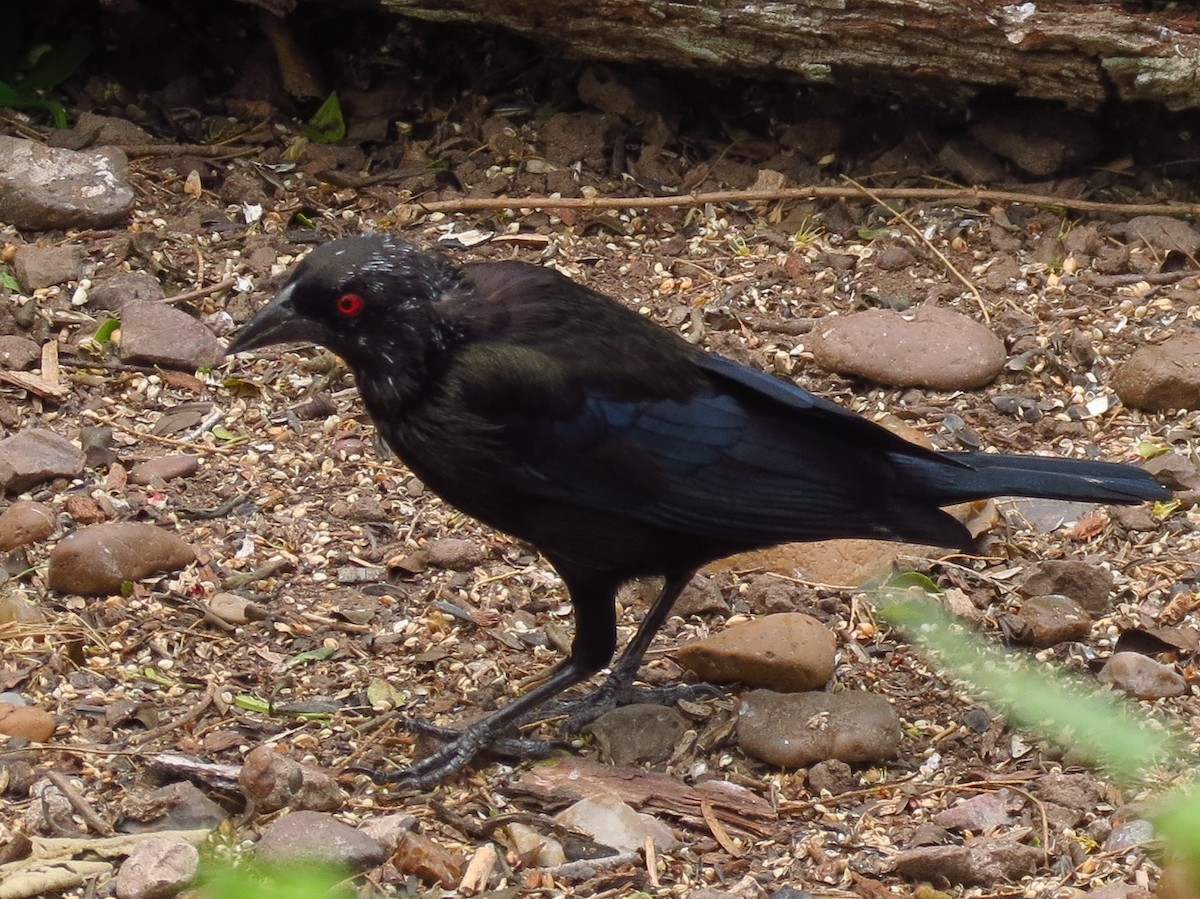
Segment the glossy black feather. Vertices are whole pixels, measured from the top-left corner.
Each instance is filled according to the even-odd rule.
[[[1129,503],[1168,495],[1146,472],[1132,466],[1035,457],[937,453],[912,444],[827,400],[746,366],[702,352],[633,311],[549,269],[518,263],[457,264],[384,235],[333,242],[313,252],[295,271],[278,297],[239,332],[230,352],[287,340],[314,340],[341,354],[354,371],[368,410],[386,441],[431,489],[473,516],[535,544],[568,582],[578,619],[574,652],[547,696],[608,662],[615,640],[614,593],[621,581],[639,575],[664,574],[669,584],[646,622],[651,635],[692,570],[711,560],[751,548],[789,541],[865,536],[958,546],[969,543],[967,530],[939,507],[961,500],[1011,494]],[[639,634],[633,663],[635,667],[649,635]]]

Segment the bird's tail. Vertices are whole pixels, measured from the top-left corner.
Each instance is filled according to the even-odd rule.
[[[1170,498],[1171,493],[1156,481],[1151,474],[1133,465],[1036,456],[975,453],[945,453],[943,463],[921,456],[892,456],[907,476],[901,479],[906,494],[925,497],[942,504],[1001,496],[1017,496],[1125,504]]]

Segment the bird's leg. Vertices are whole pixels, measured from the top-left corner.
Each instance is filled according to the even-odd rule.
[[[652,603],[633,638],[611,669],[610,674],[594,692],[569,705],[567,716],[561,726],[564,732],[572,734],[613,708],[637,699],[653,702],[671,703],[677,699],[698,695],[712,695],[716,689],[708,685],[681,685],[663,688],[650,688],[635,691],[632,684],[653,638],[667,618],[673,605],[695,573],[690,571],[683,574],[667,577],[659,594]]]
[[[457,772],[481,752],[495,746],[503,753],[506,747],[527,742],[503,737],[504,731],[527,716],[542,704],[571,687],[587,679],[611,661],[616,642],[615,597],[616,585],[585,581],[572,582],[566,576],[576,617],[576,630],[570,655],[545,680],[503,707],[456,732],[450,730],[451,740],[438,750],[407,768],[392,772],[365,771],[378,783],[399,785],[407,788],[424,789]],[[538,754],[526,752],[525,757]]]

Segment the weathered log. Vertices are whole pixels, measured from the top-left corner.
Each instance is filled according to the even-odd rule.
[[[503,27],[578,57],[627,62],[651,60],[669,66],[764,77],[787,74],[804,80],[911,98],[917,95],[958,103],[997,87],[1024,96],[1063,101],[1076,109],[1094,111],[1109,100],[1153,102],[1175,110],[1200,106],[1200,22],[1196,14],[1175,9],[1144,9],[1135,4],[1068,0],[1010,3],[987,0],[780,0],[776,2],[722,0],[380,0],[396,14],[427,20]]]

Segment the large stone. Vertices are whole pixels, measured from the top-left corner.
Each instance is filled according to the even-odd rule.
[[[1100,565],[1081,560],[1069,559],[1065,560],[1045,560],[1035,563],[1019,585],[1018,590],[1025,597],[1044,596],[1054,594],[1068,597],[1089,613],[1102,614],[1108,611],[1114,584],[1114,576],[1111,570]]]
[[[739,683],[785,692],[821,689],[833,674],[836,639],[832,632],[811,616],[793,612],[771,615],[734,625],[713,636],[687,643],[676,651],[676,660],[703,680],[715,683]]]
[[[190,371],[217,365],[223,357],[225,351],[214,334],[198,320],[167,304],[147,301],[129,301],[122,305],[119,355],[123,362]]]
[[[122,582],[138,580],[151,574],[179,570],[196,559],[193,549],[177,535],[151,524],[142,522],[114,522],[94,525],[79,530],[60,541],[49,554],[48,581],[50,588],[58,592],[86,595],[105,595],[119,592]]]
[[[99,228],[123,222],[133,208],[134,192],[128,181],[128,161],[123,151],[113,146],[78,151],[49,147],[36,141],[0,136],[0,219],[24,230],[55,230]]]
[[[11,370],[26,370],[35,367],[41,359],[41,349],[37,343],[29,339],[13,335],[0,336],[0,368]]]
[[[167,899],[176,895],[193,880],[198,872],[200,857],[197,848],[185,840],[178,837],[163,836],[149,839],[134,846],[118,871],[116,878],[115,892],[118,899]]]
[[[972,389],[989,384],[1002,371],[1006,356],[1003,342],[985,326],[962,314],[934,306],[926,305],[904,313],[880,309],[834,317],[815,330],[810,346],[817,364],[829,371],[861,377],[882,384],[905,387],[925,387],[942,390]]]
[[[61,477],[70,478],[82,473],[84,462],[84,453],[67,439],[47,429],[29,428],[0,441],[0,485],[7,491],[18,493],[51,479]]]
[[[56,526],[56,516],[51,508],[41,503],[33,502],[13,502],[0,516],[0,552],[6,552],[14,548],[43,540],[52,534]]]
[[[257,845],[257,854],[263,860],[277,864],[304,862],[316,862],[343,867],[352,872],[358,872],[381,865],[386,857],[383,847],[375,840],[358,830],[338,820],[328,813],[312,811],[296,811],[278,818],[266,827]]]
[[[1200,408],[1200,333],[1192,332],[1183,333],[1158,345],[1140,347],[1115,371],[1111,386],[1125,405],[1150,411]]]
[[[18,280],[26,291],[58,285],[79,278],[83,254],[82,248],[77,246],[41,246],[29,244],[18,247],[14,252],[13,269]]]
[[[923,846],[901,851],[895,860],[896,870],[907,877],[936,883],[942,880],[962,885],[989,887],[1016,880],[1033,873],[1044,858],[1044,849],[1003,838],[978,837],[956,846]]]
[[[1166,253],[1174,250],[1190,257],[1195,255],[1200,248],[1200,233],[1182,218],[1171,216],[1151,215],[1133,217],[1126,225],[1126,238],[1131,241],[1141,240],[1153,249]]]
[[[890,704],[878,695],[862,692],[780,694],[756,689],[743,697],[738,714],[737,737],[739,746],[747,754],[773,765],[791,769],[800,768],[831,759],[851,763],[883,761],[896,755],[901,734],[899,718]]]
[[[1099,680],[1139,699],[1150,700],[1183,695],[1189,692],[1188,684],[1178,671],[1153,659],[1135,652],[1117,652],[1111,656],[1098,675]]]

